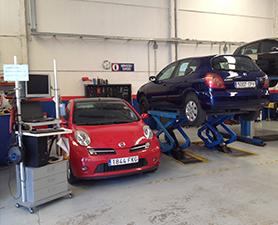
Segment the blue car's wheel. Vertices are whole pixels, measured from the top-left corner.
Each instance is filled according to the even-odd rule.
[[[147,113],[149,109],[149,103],[146,97],[147,96],[142,96],[141,98],[140,96],[139,103],[139,110],[141,114],[143,113]]]
[[[260,115],[260,111],[250,111],[250,112],[242,114],[239,114],[240,118],[246,121],[252,121],[256,120],[259,116]]]
[[[199,101],[197,96],[195,94],[191,93],[190,93],[186,96],[184,105],[185,109],[185,114],[188,124],[194,126],[198,126],[204,123],[206,115],[205,111],[202,108]]]

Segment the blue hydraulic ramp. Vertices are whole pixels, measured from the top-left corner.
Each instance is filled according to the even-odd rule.
[[[236,134],[229,128],[224,124],[225,121],[230,119],[235,115],[233,114],[231,115],[219,115],[209,116],[207,120],[205,120],[205,125],[201,127],[198,131],[198,135],[204,142],[206,147],[221,151],[226,153],[230,153],[232,151],[226,146],[229,144],[237,140]],[[224,128],[228,133],[230,138],[228,140],[224,141],[222,134],[218,131],[217,126],[220,126]]]
[[[156,134],[158,138],[161,148],[161,152],[171,156],[173,157],[171,154],[174,152],[170,150],[177,150],[177,152],[180,152],[181,157],[184,154],[180,151],[190,146],[190,140],[188,136],[186,134],[181,127],[181,125],[186,124],[186,119],[184,114],[180,114],[172,112],[156,111],[148,111],[148,114],[151,115],[156,122],[158,130]],[[177,129],[185,140],[186,143],[180,146],[177,140],[173,131]],[[164,126],[161,121],[161,117],[164,117],[169,119],[169,120]],[[164,133],[166,142],[162,142],[159,137],[159,136],[163,134]]]

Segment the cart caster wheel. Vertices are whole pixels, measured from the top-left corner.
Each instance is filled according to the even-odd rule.
[[[74,196],[71,194],[72,193],[68,194],[68,198],[70,199]]]
[[[35,210],[33,209],[35,208],[29,208],[29,212],[32,214],[33,214]]]
[[[19,208],[20,206],[17,202],[15,205],[16,208]]]

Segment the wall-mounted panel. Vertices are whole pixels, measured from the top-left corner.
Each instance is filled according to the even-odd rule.
[[[140,2],[142,1],[117,1],[113,2],[92,1],[85,1],[53,0],[36,0],[37,30],[43,32],[75,33],[82,34],[90,34],[105,35],[120,36],[143,37],[163,37],[168,36],[168,30],[167,21],[169,16],[167,1],[154,1],[155,3],[143,5],[146,1]]]
[[[189,1],[179,0],[179,10],[186,10],[194,12],[198,12],[219,14],[234,15],[242,17],[256,17],[269,18],[273,18],[274,14],[273,9],[275,0],[218,0],[199,0]]]
[[[187,11],[180,11],[180,20],[182,21],[179,25],[179,30],[180,38],[185,39],[187,38],[192,39],[210,40],[229,41],[249,41],[265,37],[272,37],[273,33],[273,19],[242,17],[226,15],[221,15],[206,13],[193,12]]]
[[[0,3],[0,35],[11,35],[20,34],[20,10],[22,6],[22,2],[20,1],[1,0]]]

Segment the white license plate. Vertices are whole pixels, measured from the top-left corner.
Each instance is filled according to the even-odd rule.
[[[110,159],[108,161],[108,166],[124,165],[127,164],[138,163],[139,161],[139,157],[137,156],[133,156],[131,157],[118,158]]]
[[[252,88],[256,87],[256,85],[255,81],[237,81],[239,82],[235,82],[235,88]]]

